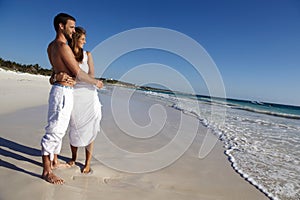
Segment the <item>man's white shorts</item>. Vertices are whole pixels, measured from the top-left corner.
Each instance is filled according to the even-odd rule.
[[[54,84],[51,89],[49,96],[48,119],[48,124],[45,128],[46,132],[41,141],[42,151],[42,155],[50,155],[50,160],[53,160],[55,154],[59,154],[61,149],[62,139],[65,134],[69,124],[71,114],[73,107],[73,91],[72,87],[65,86],[57,84]]]

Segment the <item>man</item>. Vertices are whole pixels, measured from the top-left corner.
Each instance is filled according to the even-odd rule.
[[[59,154],[61,149],[62,139],[66,132],[69,122],[73,105],[73,97],[72,88],[75,82],[68,80],[57,82],[52,86],[49,96],[48,124],[45,128],[46,132],[41,141],[43,167],[42,178],[53,184],[63,184],[64,180],[57,176],[52,171],[52,166],[54,158]],[[72,38],[72,34],[75,33],[75,18],[65,13],[61,13],[54,17],[54,26],[56,33],[56,37],[49,45],[47,51],[49,60],[53,69],[53,73],[58,74],[59,72],[63,72],[77,79],[94,85],[99,88],[103,86],[102,82],[91,77],[80,69],[72,51],[67,44],[67,41]]]

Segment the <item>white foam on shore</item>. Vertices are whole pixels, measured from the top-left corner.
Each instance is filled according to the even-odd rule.
[[[278,200],[278,198],[269,192],[268,191],[265,187],[257,182],[241,169],[238,166],[235,159],[231,153],[232,149],[229,149],[225,151],[225,155],[229,156],[228,157],[229,162],[230,161],[232,166],[235,171],[239,174],[246,180],[257,188],[262,192],[267,195],[270,199]]]

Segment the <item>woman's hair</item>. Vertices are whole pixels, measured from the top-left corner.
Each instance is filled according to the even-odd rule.
[[[86,32],[84,28],[81,27],[77,27],[75,28],[75,32],[72,36],[72,41],[69,41],[69,45],[71,48],[75,56],[75,58],[78,62],[82,62],[83,58],[83,49],[81,48],[77,49],[80,51],[76,52],[75,53],[75,49],[77,45],[79,39],[82,35],[86,35]]]
[[[62,23],[64,25],[66,25],[68,19],[69,20],[76,21],[74,17],[68,14],[64,13],[60,13],[56,15],[54,19],[54,27],[56,31],[57,32],[59,28],[59,24]]]

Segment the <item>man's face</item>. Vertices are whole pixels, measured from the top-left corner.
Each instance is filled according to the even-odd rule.
[[[75,21],[71,20],[67,20],[67,22],[65,26],[64,25],[63,33],[67,40],[72,39],[73,32],[74,34],[75,32]]]

